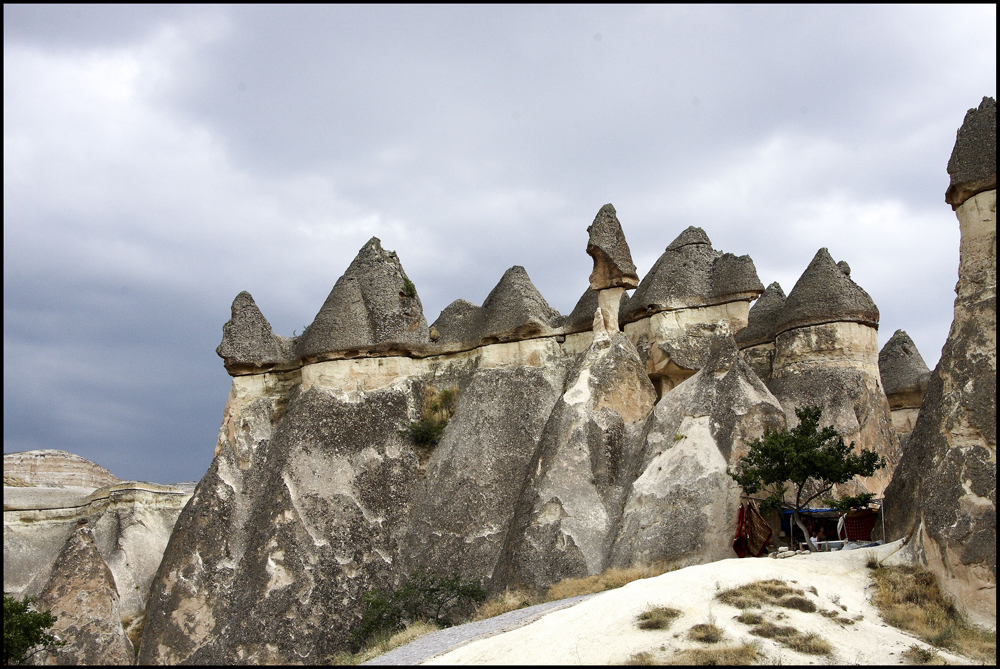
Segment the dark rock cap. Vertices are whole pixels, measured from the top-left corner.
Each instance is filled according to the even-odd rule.
[[[947,168],[950,178],[950,184],[945,195],[945,201],[955,209],[971,197],[980,192],[996,188],[996,100],[990,97],[984,97],[977,109],[969,109],[957,134],[956,141]]]
[[[338,280],[313,322],[299,339],[297,354],[302,357],[316,356],[331,352],[370,348],[380,344],[420,345],[428,342],[428,328],[416,290],[406,275],[395,252],[383,250],[379,238],[373,237],[361,249],[342,277]]]
[[[507,270],[499,282],[486,298],[481,309],[481,327],[479,334],[481,339],[497,339],[501,341],[509,341],[529,337],[556,326],[561,317],[558,312],[550,307],[531,281],[524,267],[514,266]]]
[[[629,289],[637,287],[639,280],[629,249],[614,207],[609,203],[602,207],[591,225],[587,229],[589,239],[586,251],[594,259],[594,268],[590,277],[590,287],[595,290],[617,287]]]
[[[832,322],[858,322],[878,329],[879,311],[869,295],[859,286],[836,264],[826,248],[820,248],[787,297],[779,315],[775,332],[779,334],[789,329]]]
[[[660,311],[711,305],[740,300],[753,300],[764,291],[750,256],[738,256],[714,250],[708,237],[702,229],[692,226],[683,231],[667,248],[644,278],[633,295],[620,312],[620,323],[623,325]]]
[[[884,390],[887,396],[905,393],[917,393],[922,396],[926,388],[931,373],[911,338],[901,329],[896,331],[879,353],[879,370]]]
[[[228,371],[246,367],[263,368],[290,363],[293,359],[293,348],[291,339],[274,334],[270,325],[257,306],[250,293],[242,290],[236,297],[231,306],[231,318],[223,327],[223,339],[215,352],[224,359]]]
[[[779,314],[785,302],[786,297],[781,287],[777,282],[773,282],[766,289],[750,310],[748,317],[748,325],[733,336],[740,348],[744,348],[774,341],[776,334],[776,325]]]
[[[458,299],[447,306],[431,326],[431,336],[435,342],[440,344],[478,341],[478,331],[479,323],[477,319],[481,308],[473,303],[463,299]]]

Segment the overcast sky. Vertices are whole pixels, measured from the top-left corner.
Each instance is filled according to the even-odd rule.
[[[965,112],[996,92],[996,7],[915,6],[364,7],[115,7],[4,6],[4,452],[50,447],[75,452],[124,477],[168,483],[200,479],[210,463],[231,381],[215,352],[235,294],[248,289],[278,334],[291,335],[310,323],[337,279],[372,235],[396,253],[418,289],[429,324],[455,298],[481,303],[509,266],[523,265],[550,305],[566,315],[588,285],[587,227],[603,203],[614,203],[641,277],[672,240],[690,224],[704,228],[716,249],[752,257],[763,284],[778,280],[787,294],[820,246],[851,265],[853,278],[881,309],[880,346],[900,327],[908,332],[933,369],[952,320],[959,237],[958,221],[944,199],[947,162]]]

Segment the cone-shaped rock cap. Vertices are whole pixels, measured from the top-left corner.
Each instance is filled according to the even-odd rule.
[[[958,131],[956,141],[947,168],[950,178],[950,184],[944,199],[955,209],[971,197],[980,192],[996,188],[996,101],[989,97],[984,97],[978,109],[969,109],[961,127]]]
[[[644,278],[633,295],[620,312],[620,323],[625,324],[660,311],[711,305],[740,300],[756,299],[764,290],[749,255],[739,256],[714,250],[708,237],[702,229],[692,226],[683,231],[667,248]]]
[[[594,260],[594,268],[590,277],[590,287],[595,290],[617,287],[629,289],[637,287],[639,280],[629,249],[614,207],[609,203],[602,207],[591,225],[587,228],[589,239],[586,251]]]
[[[483,303],[480,338],[496,338],[502,341],[530,337],[537,333],[553,327],[561,318],[559,313],[550,307],[531,281],[524,267],[514,266],[508,269]]]
[[[766,289],[750,310],[748,316],[748,325],[733,336],[740,347],[744,348],[774,341],[776,334],[776,323],[786,298],[781,286],[776,282],[772,282]]]
[[[834,322],[858,322],[878,329],[879,312],[871,297],[859,286],[836,264],[826,248],[820,248],[787,297],[780,313],[776,327],[776,335],[793,328]]]
[[[463,299],[458,299],[447,306],[432,325],[431,330],[435,342],[441,344],[478,342],[479,314],[481,308],[473,303]]]
[[[379,238],[373,237],[362,248],[344,274],[337,282],[313,322],[299,339],[298,354],[303,357],[320,355],[330,352],[369,348],[383,343],[402,344],[423,344],[428,342],[428,327],[415,288],[406,275],[395,252],[383,250]]]
[[[223,338],[216,350],[217,354],[224,359],[227,370],[234,371],[245,367],[260,368],[289,363],[293,358],[291,339],[274,334],[270,325],[257,306],[250,293],[244,290],[236,296],[231,307],[231,318],[223,327]]]
[[[916,393],[922,396],[926,388],[931,372],[910,337],[902,330],[897,330],[879,353],[879,370],[884,390],[887,396],[908,393]]]

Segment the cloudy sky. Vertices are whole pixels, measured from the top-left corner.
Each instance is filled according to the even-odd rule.
[[[127,478],[166,482],[198,480],[210,463],[230,383],[216,349],[235,294],[248,289],[278,334],[301,332],[362,245],[374,235],[399,256],[422,299],[428,322],[457,297],[480,304],[508,267],[522,264],[551,306],[567,314],[588,284],[587,227],[603,203],[614,203],[641,277],[684,227],[702,226],[718,250],[751,255],[763,284],[779,281],[787,293],[820,246],[851,265],[853,278],[872,295],[881,312],[880,345],[902,327],[933,368],[950,327],[958,262],[959,225],[943,198],[948,182],[946,164],[965,111],[996,92],[996,7],[967,7],[562,7],[114,7],[4,6],[4,452],[50,447],[75,452]]]

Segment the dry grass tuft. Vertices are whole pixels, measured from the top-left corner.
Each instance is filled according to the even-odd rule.
[[[833,651],[832,645],[827,641],[821,637],[815,634],[808,634],[804,635],[797,635],[784,639],[778,639],[779,642],[791,649],[801,653],[815,655],[830,655]]]
[[[745,642],[735,646],[725,646],[710,648],[696,648],[687,650],[675,655],[663,663],[670,665],[692,665],[739,666],[760,663],[765,659],[761,651],[758,643]]]
[[[764,620],[762,615],[745,610],[739,616],[735,617],[737,621],[747,625],[760,625]]]
[[[807,598],[799,596],[791,596],[783,599],[776,603],[785,608],[795,609],[801,611],[809,613],[815,612],[817,610],[817,606]]]
[[[641,652],[633,654],[626,662],[622,663],[627,666],[648,666],[657,664],[651,654],[647,652]]]
[[[902,653],[902,658],[910,664],[919,665],[940,665],[946,663],[937,652],[922,648],[914,644]]]
[[[788,638],[794,636],[801,634],[796,628],[788,626],[782,626],[776,625],[770,622],[764,622],[750,630],[751,634],[765,638],[774,639]]]
[[[917,566],[900,566],[871,569],[876,588],[872,602],[879,610],[885,622],[895,627],[911,632],[932,645],[957,652],[984,663],[996,664],[996,632],[970,625],[940,589],[935,575]]]
[[[676,568],[666,563],[659,562],[648,566],[638,566],[626,568],[610,568],[602,574],[578,578],[565,579],[551,586],[547,591],[542,601],[552,601],[619,588],[635,580],[654,577],[672,571]]]
[[[650,607],[638,616],[638,627],[641,629],[651,630],[656,629],[667,629],[678,616],[682,615],[679,610],[667,607]]]
[[[525,589],[508,589],[480,605],[474,615],[470,618],[470,622],[482,620],[540,603],[540,598],[533,593]]]
[[[723,637],[723,631],[715,625],[710,623],[695,624],[688,632],[687,637],[692,640],[698,641],[704,643],[718,643]]]
[[[377,637],[365,648],[357,653],[340,652],[334,655],[332,663],[338,665],[353,665],[365,662],[410,642],[428,633],[436,631],[440,628],[430,622],[418,621],[394,635]]]
[[[781,605],[782,600],[796,595],[800,596],[804,595],[804,591],[787,585],[784,581],[776,579],[768,579],[754,582],[737,587],[722,591],[716,594],[715,598],[724,603],[741,609],[758,608],[766,604]]]

